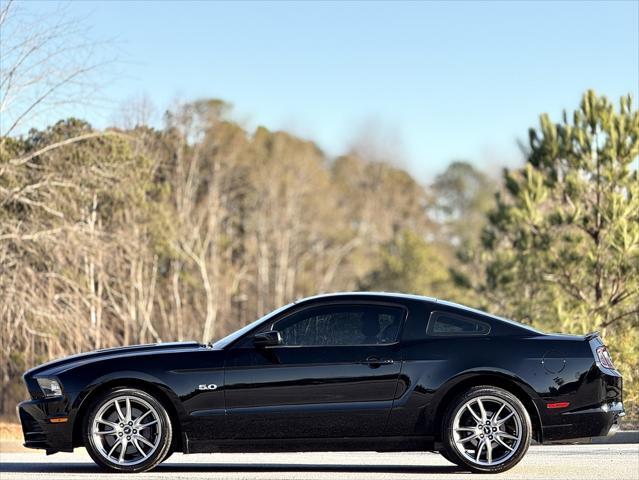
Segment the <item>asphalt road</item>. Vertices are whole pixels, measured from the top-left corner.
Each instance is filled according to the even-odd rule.
[[[326,453],[258,454],[206,454],[188,455],[176,454],[152,472],[135,475],[135,479],[185,479],[192,480],[197,478],[216,479],[381,479],[385,480],[402,479],[438,479],[489,478],[482,475],[473,475],[460,470],[437,454],[427,453],[407,453],[331,452]],[[554,479],[639,480],[639,444],[614,445],[532,446],[523,461],[510,471],[490,478],[509,479]],[[58,454],[47,457],[42,452],[28,453],[0,453],[0,480],[41,478],[48,480],[117,478],[112,475],[102,473],[92,462],[84,450],[78,450],[72,454]]]

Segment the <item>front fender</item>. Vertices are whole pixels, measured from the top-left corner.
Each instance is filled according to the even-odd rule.
[[[88,401],[92,398],[96,391],[101,391],[116,386],[130,386],[144,389],[145,385],[162,392],[171,403],[176,410],[179,416],[182,417],[186,415],[184,408],[178,396],[170,386],[157,377],[148,373],[137,370],[121,370],[107,373],[91,380],[78,394],[73,401],[72,408],[75,410],[81,410],[87,406]]]
[[[79,392],[70,395],[70,403],[69,422],[73,430],[73,446],[82,446],[82,427],[85,417],[91,404],[101,393],[118,386],[126,386],[142,389],[156,395],[159,391],[170,404],[181,424],[186,415],[184,408],[181,401],[172,388],[160,379],[150,374],[136,370],[120,370],[107,373],[91,379]]]

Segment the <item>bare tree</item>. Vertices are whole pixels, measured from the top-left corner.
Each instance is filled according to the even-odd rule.
[[[20,4],[12,0],[0,0],[0,142],[19,131],[29,122],[53,108],[58,112],[64,107],[87,102],[96,85],[94,72],[107,61],[99,57],[97,50],[98,43],[89,39],[87,30],[78,19],[68,18],[61,5],[57,14],[46,16],[28,11]]]
[[[130,130],[140,126],[153,125],[157,114],[157,110],[151,98],[145,94],[130,97],[122,103],[114,115],[113,120],[113,124],[125,130]]]

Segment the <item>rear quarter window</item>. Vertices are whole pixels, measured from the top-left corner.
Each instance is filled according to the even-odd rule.
[[[427,334],[435,336],[456,336],[479,335],[486,335],[490,333],[490,324],[462,315],[446,312],[440,312],[436,311],[431,313],[427,328]]]

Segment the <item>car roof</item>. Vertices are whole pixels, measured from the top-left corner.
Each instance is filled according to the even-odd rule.
[[[346,291],[344,292],[338,292],[328,293],[297,299],[294,303],[296,304],[309,301],[328,298],[361,296],[362,297],[377,297],[398,298],[422,301],[437,302],[437,299],[431,297],[395,292],[385,292],[381,291],[377,292],[373,291]]]

